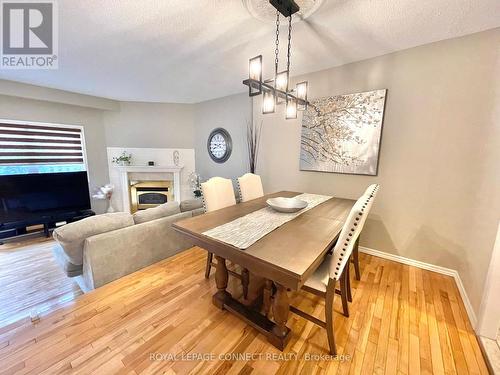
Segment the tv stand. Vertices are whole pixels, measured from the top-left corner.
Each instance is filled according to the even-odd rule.
[[[20,221],[8,223],[0,223],[0,245],[4,244],[3,240],[22,236],[28,234],[27,227],[37,225],[43,225],[43,232],[46,237],[50,237],[50,230],[56,228],[56,223],[62,222],[71,223],[95,215],[95,212],[91,210],[83,210],[85,211],[67,212],[49,214],[34,220],[26,221]]]

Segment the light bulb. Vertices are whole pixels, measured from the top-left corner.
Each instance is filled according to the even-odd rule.
[[[275,111],[275,96],[273,91],[264,91],[263,97],[262,108],[262,113],[265,114],[274,113]]]
[[[262,79],[262,56],[260,55],[249,60],[249,78],[254,80],[261,81]]]
[[[297,98],[304,100],[308,99],[307,98],[307,81],[302,82],[298,83],[296,85]]]
[[[284,71],[277,74],[275,80],[275,87],[277,90],[284,91],[286,92],[287,88],[288,78],[288,72],[286,71]]]
[[[297,117],[297,105],[296,101],[290,98],[287,98],[286,107],[286,119],[296,119]]]
[[[302,82],[296,84],[296,91],[297,97],[299,101],[297,105],[297,109],[302,111],[307,109],[307,104],[308,88],[308,84],[307,80]]]

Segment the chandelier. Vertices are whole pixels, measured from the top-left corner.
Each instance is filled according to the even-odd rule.
[[[255,56],[249,60],[249,74],[248,79],[244,80],[243,84],[248,86],[250,97],[262,94],[262,114],[274,113],[278,105],[285,103],[285,119],[297,119],[297,111],[306,110],[309,104],[307,100],[308,81],[298,82],[292,89],[289,82],[290,74],[291,36],[292,30],[292,15],[300,10],[299,6],[292,0],[270,0],[271,5],[276,9],[276,28],[275,51],[275,64],[274,77],[263,81],[262,76],[262,55]],[[279,38],[280,14],[288,19],[288,39],[286,69],[279,72]]]

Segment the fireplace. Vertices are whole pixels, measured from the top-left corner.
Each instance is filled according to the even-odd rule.
[[[130,181],[130,192],[131,212],[133,213],[139,210],[143,210],[148,208],[155,207],[159,205],[173,200],[172,185],[172,181]]]

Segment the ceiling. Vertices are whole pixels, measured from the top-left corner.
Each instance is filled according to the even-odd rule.
[[[0,78],[119,100],[133,101],[193,103],[246,91],[241,82],[247,75],[248,58],[262,53],[264,60],[264,77],[269,78],[273,69],[274,39],[274,22],[264,22],[251,16],[244,5],[245,0],[65,0],[59,2],[59,70],[0,70]],[[316,12],[305,20],[293,24],[291,75],[307,73],[436,41],[464,35],[500,26],[500,0],[325,0]],[[282,31],[284,47],[286,30],[285,26]]]

